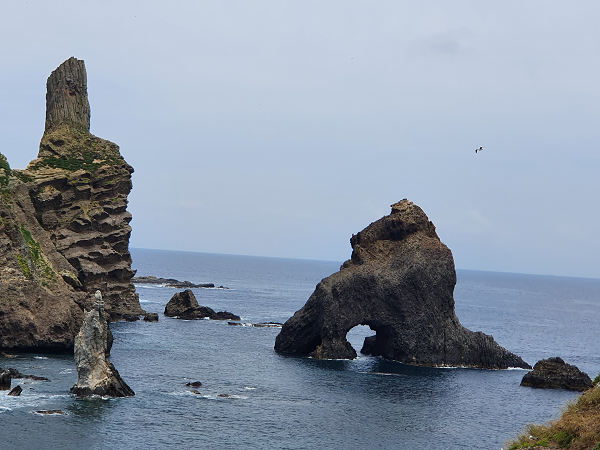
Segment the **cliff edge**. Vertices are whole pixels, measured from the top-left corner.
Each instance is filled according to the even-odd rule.
[[[339,271],[321,281],[303,308],[296,312],[283,326],[275,341],[275,350],[284,353],[326,359],[354,359],[357,353],[346,340],[346,333],[357,325],[368,325],[376,334],[365,339],[362,353],[422,366],[460,366],[499,369],[511,367],[531,368],[522,359],[497,344],[492,337],[481,332],[472,332],[461,325],[455,313],[453,293],[456,282],[456,275],[451,250],[440,241],[432,224],[422,209],[405,199],[393,205],[391,213],[370,225],[349,240],[353,249],[351,259],[345,262]]]

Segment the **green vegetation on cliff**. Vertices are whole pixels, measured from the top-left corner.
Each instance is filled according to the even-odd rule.
[[[40,150],[37,161],[27,169],[34,171],[47,167],[52,168],[57,168],[73,172],[79,170],[83,170],[93,173],[102,166],[107,164],[111,165],[124,163],[117,145],[97,137],[81,129],[67,125],[63,125],[44,135],[40,143]]]
[[[586,392],[575,401],[569,404],[559,419],[545,425],[528,425],[523,433],[513,442],[509,446],[509,450],[525,448],[560,448],[575,450],[593,449],[600,450],[600,387],[596,386]]]
[[[30,232],[22,225],[19,229],[20,233],[24,239],[30,261],[34,272],[37,276],[43,286],[47,286],[50,283],[57,281],[56,273],[44,256],[41,248],[38,242],[33,239]],[[30,277],[32,274],[27,259],[22,256],[17,254],[16,257],[22,272],[26,277]]]
[[[17,178],[23,182],[28,182],[33,179],[19,170],[15,170],[11,169],[9,164],[5,156],[0,153],[0,170],[3,170],[4,173],[0,172],[0,187],[4,188],[8,185],[9,179],[12,176]]]

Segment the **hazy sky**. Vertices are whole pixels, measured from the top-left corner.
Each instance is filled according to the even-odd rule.
[[[435,224],[440,238],[452,249],[457,268],[594,277],[600,277],[599,143],[600,91],[600,3],[592,1],[323,1],[31,1],[4,2],[0,19],[0,148],[14,168],[22,168],[35,157],[44,125],[46,79],[51,71],[71,55],[86,62],[93,134],[120,144],[122,155],[135,169],[129,207],[133,215],[131,247],[139,247],[345,261],[350,255],[349,237],[390,211],[389,205],[405,197],[421,206]]]

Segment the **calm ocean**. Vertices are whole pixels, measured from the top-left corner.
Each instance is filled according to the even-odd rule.
[[[543,422],[559,415],[561,406],[578,394],[560,390],[537,390],[519,386],[524,370],[493,371],[466,369],[435,369],[414,367],[365,356],[352,361],[322,361],[281,356],[272,350],[279,328],[234,327],[219,321],[185,321],[163,317],[164,306],[176,291],[172,288],[137,286],[143,309],[159,313],[159,323],[134,322],[110,324],[115,338],[111,358],[124,380],[134,389],[135,398],[77,400],[68,393],[76,378],[73,358],[65,355],[21,354],[0,356],[0,367],[14,367],[24,373],[47,376],[52,382],[20,382],[23,392],[19,398],[0,394],[0,449],[192,449],[196,448],[367,449],[498,449],[528,422]],[[455,291],[456,311],[463,326],[493,335],[500,344],[533,364],[539,359],[557,355],[594,377],[600,370],[597,325],[600,321],[600,280],[458,270],[458,283]],[[133,265],[139,274],[224,285],[231,289],[193,289],[200,304],[239,314],[244,322],[283,322],[304,304],[320,280],[338,270],[340,262],[331,262],[133,249]],[[373,333],[358,326],[348,336],[358,351],[364,337]],[[200,395],[191,393],[185,382],[201,380]],[[41,416],[35,410],[61,409],[65,415]]]

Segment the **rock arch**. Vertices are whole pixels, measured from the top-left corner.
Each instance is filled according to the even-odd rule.
[[[451,250],[440,241],[433,224],[419,207],[405,199],[393,205],[391,214],[369,225],[350,240],[353,250],[351,258],[342,265],[339,271],[321,281],[303,308],[285,323],[275,342],[275,350],[284,353],[326,359],[354,359],[357,353],[346,340],[346,333],[357,325],[367,325],[377,333],[365,340],[363,352],[406,363],[428,366],[463,366],[498,369],[512,367],[531,368],[522,359],[497,344],[492,337],[481,332],[472,332],[461,325],[454,311],[453,293],[456,282],[456,275]]]

